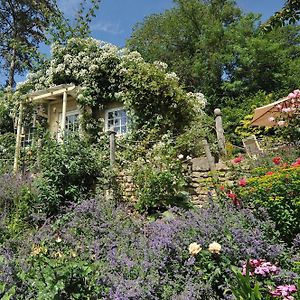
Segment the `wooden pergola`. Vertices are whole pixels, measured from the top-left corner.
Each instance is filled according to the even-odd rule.
[[[49,108],[50,103],[62,103],[62,116],[60,126],[60,130],[63,135],[65,128],[66,112],[68,95],[70,95],[76,99],[77,91],[77,87],[73,84],[64,84],[56,86],[47,89],[36,91],[32,93],[27,94],[27,101],[36,104],[46,104]],[[20,153],[21,143],[22,139],[23,117],[24,104],[20,103],[18,120],[17,121],[16,148],[15,149],[14,164],[13,168],[14,174],[18,172]],[[42,115],[49,120],[49,115],[50,111],[48,108],[48,115]]]

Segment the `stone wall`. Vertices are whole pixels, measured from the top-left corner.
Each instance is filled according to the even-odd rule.
[[[190,160],[185,166],[187,179],[188,179],[188,191],[192,197],[192,201],[195,205],[202,206],[207,201],[208,197],[208,193],[215,195],[214,185],[217,181],[219,185],[220,184],[224,183],[230,179],[230,174],[228,166],[223,162],[219,162],[215,164],[215,171],[211,171],[209,165],[208,161],[206,157],[198,157]],[[118,180],[124,199],[129,199],[133,202],[136,202],[136,199],[134,195],[135,186],[132,180],[132,176],[126,174],[122,171],[119,175]]]
[[[207,203],[208,193],[215,194],[214,186],[216,182],[221,183],[229,180],[230,176],[228,166],[224,162],[220,162],[215,164],[215,171],[211,171],[209,165],[208,161],[206,157],[199,157],[191,160],[188,170],[188,174],[190,181],[188,190],[192,197],[193,202],[195,205],[202,206],[206,201]]]

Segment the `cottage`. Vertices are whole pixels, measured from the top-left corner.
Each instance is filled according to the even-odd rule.
[[[78,87],[72,84],[62,84],[47,89],[36,91],[27,95],[28,97],[28,101],[36,105],[38,108],[32,119],[30,126],[24,126],[23,113],[23,105],[20,106],[19,116],[17,124],[16,149],[14,164],[14,171],[17,171],[20,152],[20,147],[23,146],[31,145],[33,141],[33,131],[35,127],[36,115],[45,118],[49,132],[54,137],[61,141],[71,132],[80,131],[80,121],[81,112],[80,107],[77,101],[77,97]],[[123,134],[127,132],[128,126],[128,120],[126,111],[121,103],[117,102],[112,102],[105,106],[103,110],[99,112],[99,117],[104,120],[104,126],[103,130],[112,130],[119,134]]]

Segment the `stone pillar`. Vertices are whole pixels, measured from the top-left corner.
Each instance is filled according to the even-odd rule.
[[[222,122],[222,113],[220,109],[218,108],[217,107],[214,111],[215,119],[216,130],[218,145],[220,151],[222,156],[226,155],[227,153],[226,154],[225,140],[223,127]]]

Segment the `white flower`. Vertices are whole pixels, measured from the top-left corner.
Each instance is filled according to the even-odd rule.
[[[283,120],[279,121],[278,121],[277,125],[278,123],[278,126],[283,127],[285,125],[285,121],[281,121]]]
[[[198,254],[202,249],[200,245],[195,242],[194,242],[190,244],[188,250],[189,248],[189,253],[194,256]]]
[[[173,80],[174,80],[178,81],[179,79],[179,78],[175,72],[170,72],[172,73],[167,73],[166,75],[166,79]]]
[[[183,159],[184,157],[184,155],[183,154],[179,154],[178,157],[178,159]]]
[[[209,249],[208,250],[212,253],[219,254],[222,249],[221,245],[219,243],[215,242],[214,242],[209,245]]]
[[[169,67],[168,66],[166,63],[159,61],[154,61],[153,64],[155,66],[159,69],[161,70],[165,70]]]

